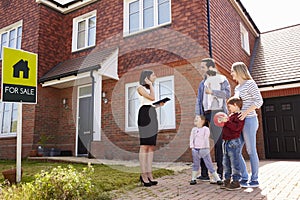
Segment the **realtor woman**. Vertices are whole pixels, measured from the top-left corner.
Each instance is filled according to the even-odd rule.
[[[156,76],[154,72],[150,70],[145,70],[141,72],[139,84],[137,91],[140,96],[141,107],[140,107],[138,115],[138,124],[140,140],[140,145],[139,158],[141,170],[140,181],[145,187],[149,187],[153,185],[157,185],[159,183],[153,180],[152,170],[152,166],[154,151],[156,144],[157,135],[158,129],[158,125],[157,114],[155,108],[156,108],[165,104],[161,102],[158,106],[154,106],[153,103],[155,100],[155,93],[154,89],[153,84],[156,78]]]

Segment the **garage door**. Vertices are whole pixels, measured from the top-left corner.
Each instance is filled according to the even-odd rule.
[[[300,95],[292,96],[264,99],[264,104],[262,108],[263,120],[264,137],[266,153],[266,158],[272,158],[289,159],[300,158]]]

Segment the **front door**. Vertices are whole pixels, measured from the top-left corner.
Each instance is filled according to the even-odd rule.
[[[264,140],[265,140],[266,158],[295,159],[300,157],[300,100],[300,96],[298,95],[296,96],[291,96],[272,98],[268,99],[264,99],[264,104],[262,108],[263,116]]]
[[[92,121],[91,102],[91,97],[82,97],[80,98],[79,99],[79,107],[78,126],[78,136],[77,140],[78,142],[77,151],[77,155],[80,156],[87,156],[90,151],[90,146],[92,139]]]

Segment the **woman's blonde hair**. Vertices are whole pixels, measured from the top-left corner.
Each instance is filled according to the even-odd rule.
[[[251,80],[252,78],[248,69],[246,65],[242,62],[237,62],[232,65],[232,69],[236,72],[237,76],[238,76],[245,80]]]

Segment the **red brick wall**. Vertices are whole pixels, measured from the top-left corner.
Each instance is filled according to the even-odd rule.
[[[23,19],[22,47],[22,49],[28,51],[35,53],[38,53],[38,31],[39,13],[38,4],[32,4],[32,1],[28,0],[24,0],[22,3],[15,1],[1,1],[0,6],[0,11],[1,15],[0,22],[0,28],[3,28],[19,21]],[[23,105],[23,121],[22,138],[23,146],[22,157],[27,156],[30,149],[31,151],[33,138],[35,121],[35,105]],[[5,159],[14,159],[16,155],[16,137],[10,138],[0,138],[0,158]],[[2,68],[2,61],[0,65]]]
[[[211,5],[211,24],[212,44],[213,56],[217,63],[222,67],[229,71],[230,71],[231,65],[235,62],[240,61],[244,62],[248,67],[250,63],[250,56],[242,49],[241,44],[240,24],[241,22],[248,31],[249,34],[250,50],[251,55],[254,45],[255,41],[255,37],[250,31],[246,24],[242,22],[242,19],[229,1],[210,1]]]

